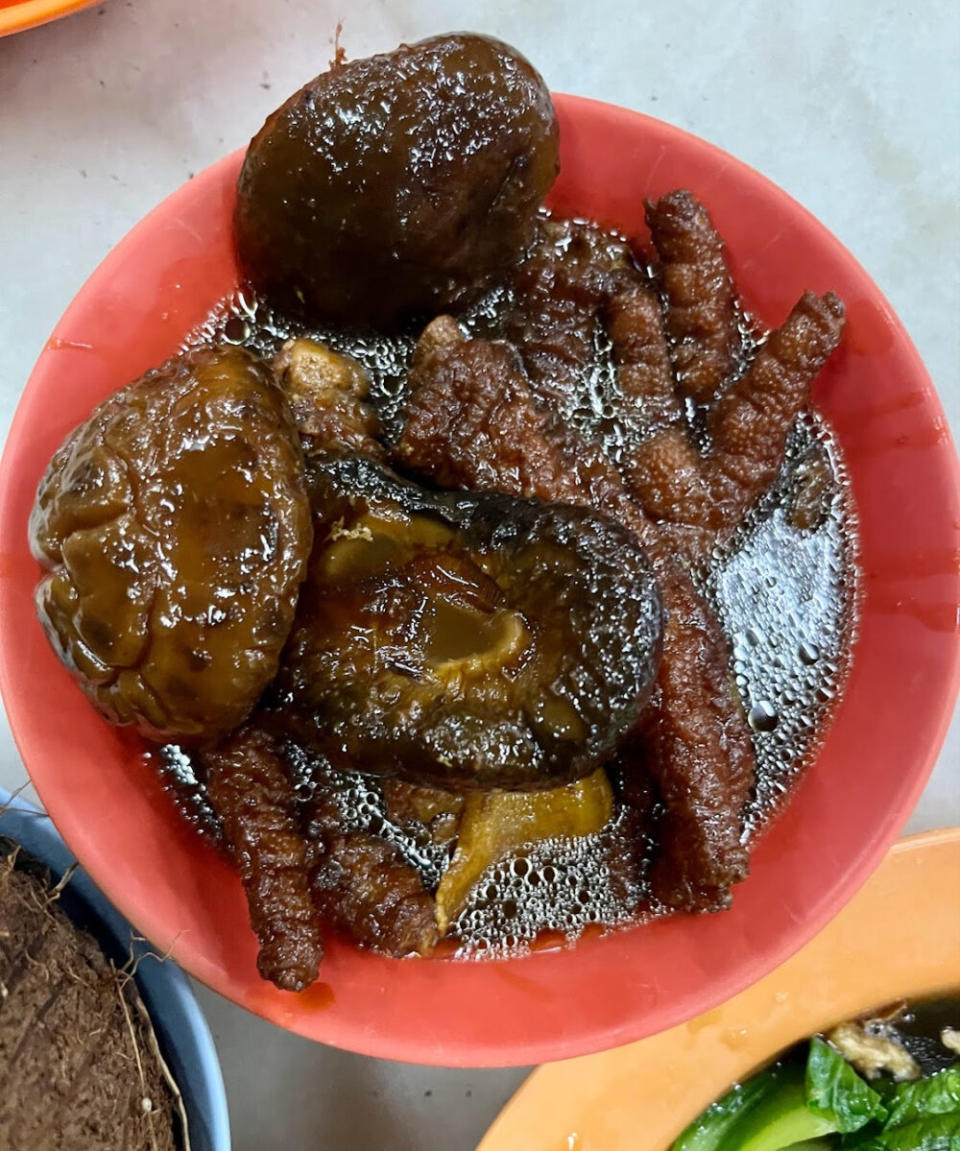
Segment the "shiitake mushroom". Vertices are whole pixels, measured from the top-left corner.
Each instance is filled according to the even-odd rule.
[[[431,315],[470,303],[512,266],[533,238],[537,209],[558,171],[557,128],[550,95],[541,77],[523,56],[497,39],[457,33],[431,38],[382,55],[337,65],[304,86],[271,115],[250,143],[239,179],[235,227],[239,255],[256,286],[315,317],[387,326],[413,314]]]
[[[307,458],[307,484],[314,513],[315,543],[296,618],[273,693],[273,721],[304,746],[341,766],[454,789],[553,788],[596,771],[638,721],[657,667],[662,618],[657,584],[642,549],[627,530],[586,510],[486,493],[436,493],[402,480],[374,460],[332,452]]]
[[[35,591],[38,613],[52,646],[94,704],[113,723],[134,725],[150,739],[199,742],[212,739],[242,723],[275,673],[291,623],[312,540],[311,516],[304,487],[302,453],[286,399],[264,363],[237,347],[198,350],[172,360],[105,400],[57,451],[40,483],[30,523],[31,550],[48,570]]]

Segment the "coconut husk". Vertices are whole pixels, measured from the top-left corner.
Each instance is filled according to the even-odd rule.
[[[0,838],[0,1148],[11,1151],[189,1151],[186,1118],[179,1091],[160,1053],[156,1036],[129,965],[120,968],[106,956],[95,937],[75,924],[58,904],[69,873],[56,885],[43,865],[29,859],[12,841]]]

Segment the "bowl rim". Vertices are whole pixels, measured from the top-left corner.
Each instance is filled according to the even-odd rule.
[[[924,749],[915,755],[909,783],[896,810],[888,811],[871,842],[863,845],[855,863],[831,886],[831,897],[805,916],[802,930],[779,938],[721,977],[712,979],[681,997],[682,1009],[658,1010],[653,1025],[630,1014],[570,1032],[560,1027],[547,1038],[537,1036],[505,1041],[465,1041],[455,1033],[430,1043],[412,1033],[385,1034],[338,1017],[318,1026],[316,1012],[306,1018],[248,994],[227,980],[218,980],[200,952],[188,951],[181,960],[208,986],[275,1023],[309,1037],[369,1055],[451,1066],[517,1065],[578,1055],[632,1041],[641,1032],[669,1027],[679,1018],[688,1018],[729,997],[784,960],[835,915],[870,875],[908,818],[932,770],[944,739],[960,681],[960,637],[954,636],[949,670],[936,685],[938,718],[929,724]],[[752,183],[815,231],[820,241],[862,281],[896,327],[900,350],[910,361],[910,379],[922,393],[931,418],[944,419],[939,400],[913,343],[881,293],[854,257],[816,218],[763,175],[705,140],[640,113],[581,97],[556,94],[557,111],[571,117],[591,114],[632,131],[646,127],[664,139],[706,155],[723,167],[748,173]],[[139,241],[139,232],[155,216],[175,215],[205,185],[218,186],[240,163],[242,148],[213,164],[167,197],[127,233],[96,268],[61,317],[46,347],[55,343],[87,296],[109,281]],[[7,473],[13,466],[10,445],[20,439],[30,417],[31,389],[29,382],[16,412],[0,466],[0,522],[10,490]],[[0,682],[15,739],[22,752],[26,743],[20,711],[9,712],[17,670],[0,644]],[[939,458],[952,482],[953,504],[960,522],[960,469],[948,430]],[[42,783],[37,789],[68,835],[79,829],[56,791]],[[149,913],[141,907],[127,906],[123,891],[113,896],[127,914],[149,922]],[[111,874],[98,864],[98,879],[105,891],[115,890]],[[0,618],[4,610],[5,582],[0,579]]]
[[[120,915],[79,864],[65,886],[72,898],[83,904],[103,931],[121,949],[128,950],[136,965],[134,976],[162,1045],[167,1062],[172,1063],[171,1052],[182,1065],[181,1077],[177,1079],[191,1123],[190,1140],[195,1151],[230,1151],[231,1143],[228,1107],[221,1066],[210,1028],[184,973],[171,958],[160,960],[145,941],[139,939],[131,925]],[[8,838],[21,845],[28,855],[43,864],[58,881],[76,861],[46,812],[0,786],[0,838]]]
[[[743,1080],[790,1047],[823,1029],[897,999],[960,998],[960,974],[955,957],[960,941],[960,887],[954,882],[960,865],[960,826],[925,831],[897,841],[866,885],[824,930],[775,971],[720,1006],[688,1022],[620,1048],[535,1069],[505,1105],[478,1144],[475,1151],[551,1151],[567,1144],[567,1131],[574,1131],[595,1151],[667,1151],[670,1142],[734,1083]],[[858,946],[876,957],[878,970],[869,972],[866,988],[860,971],[851,973],[845,962]],[[876,937],[876,924],[894,924],[894,947]],[[805,995],[818,977],[828,989],[824,996],[816,986],[810,1002]],[[942,896],[954,912],[953,918],[938,914]],[[632,1086],[629,1095],[617,1088],[626,1081]],[[630,1124],[629,1142],[621,1133]],[[663,1095],[667,1083],[674,1094]]]
[[[0,37],[27,30],[56,20],[99,2],[106,2],[106,0],[20,0],[22,1],[0,9]]]

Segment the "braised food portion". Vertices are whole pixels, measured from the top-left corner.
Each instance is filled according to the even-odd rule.
[[[459,822],[456,851],[440,882],[436,896],[436,917],[441,932],[445,932],[467,901],[475,885],[487,868],[505,856],[517,853],[529,844],[551,839],[591,835],[600,831],[610,820],[613,810],[612,790],[606,771],[599,769],[585,778],[558,788],[533,792],[515,791],[496,791],[476,792],[467,797]]]
[[[638,440],[682,422],[684,418],[683,407],[675,383],[660,302],[655,291],[648,285],[636,283],[614,294],[607,303],[604,314],[606,332],[609,338],[621,401],[616,413],[627,449]]]
[[[646,218],[659,259],[659,279],[667,300],[666,327],[672,342],[672,353],[680,392],[699,402],[708,403],[732,373],[741,341],[738,326],[736,294],[725,256],[725,244],[715,229],[705,206],[685,189],[678,189],[647,205]]]
[[[840,343],[845,321],[843,303],[831,292],[821,297],[806,291],[780,327],[771,332],[747,371],[726,389],[708,410],[707,425],[712,438],[709,452],[700,453],[686,427],[675,424],[657,430],[627,457],[623,469],[632,492],[647,514],[661,523],[661,535],[677,552],[701,561],[714,546],[727,542],[753,504],[769,487],[782,467],[788,435],[802,409],[809,403],[811,388],[821,369]]]
[[[639,274],[629,245],[591,224],[583,222],[539,218],[534,242],[516,271],[512,283],[515,305],[506,319],[504,334],[520,351],[531,385],[538,395],[560,411],[582,399],[589,365],[594,356],[600,313],[613,294],[638,280]]]
[[[657,834],[659,846],[649,874],[654,898],[668,908],[690,911],[715,911],[731,905],[731,888],[748,874],[748,850],[744,837],[743,812],[756,781],[755,755],[744,711],[729,666],[728,645],[719,621],[684,569],[677,563],[664,561],[662,595],[669,615],[663,638],[663,653],[653,705],[645,719],[639,741],[642,761],[656,783],[664,808]]]
[[[260,943],[258,966],[261,975],[283,990],[298,991],[315,981],[323,952],[318,921],[310,890],[310,850],[300,828],[300,818],[288,770],[269,735],[252,723],[236,732],[201,757],[208,797],[220,823],[223,842],[242,879],[253,928]]]
[[[429,955],[438,938],[434,899],[417,871],[394,844],[371,832],[345,829],[336,791],[328,778],[315,779],[313,792],[305,814],[305,825],[312,858],[311,890],[317,911],[325,922],[349,935],[358,944],[398,957],[412,954]],[[409,790],[410,786],[397,782],[398,788]]]
[[[658,544],[658,530],[632,499],[620,473],[597,444],[572,432],[546,404],[537,402],[518,350],[507,342],[465,337],[453,317],[441,315],[425,328],[415,350],[403,431],[394,453],[400,465],[444,487],[499,491],[518,497],[585,506],[628,527],[650,553]]]
[[[239,254],[256,284],[315,317],[390,326],[406,316],[464,306],[510,270],[533,236],[537,208],[558,172],[557,132],[551,98],[540,76],[522,56],[495,39],[464,34],[435,37],[387,54],[331,67],[295,94],[270,116],[249,147],[239,181],[235,224]]]
[[[52,645],[93,703],[111,722],[135,726],[150,739],[192,741],[211,739],[241,724],[274,676],[290,627],[312,540],[312,525],[304,486],[301,450],[286,402],[265,365],[240,348],[199,350],[170,361],[106,400],[64,441],[41,480],[29,527],[32,551],[47,570],[36,591],[38,613]]]
[[[334,455],[310,459],[308,485],[315,518],[316,545],[276,687],[277,717],[303,745],[342,766],[377,774],[399,774],[415,782],[465,789],[551,787],[580,778],[600,767],[639,720],[655,675],[659,654],[661,611],[655,578],[642,549],[627,530],[583,510],[491,494],[427,492],[361,457]]]
[[[610,926],[678,911],[719,912],[748,871],[751,838],[811,755],[846,672],[855,604],[851,515],[829,431],[808,408],[815,379],[841,341],[845,311],[836,295],[805,292],[777,329],[753,332],[708,208],[683,188],[646,203],[650,250],[587,219],[558,220],[539,209],[558,171],[557,121],[544,81],[514,49],[481,35],[449,34],[347,65],[341,57],[276,110],[250,144],[239,179],[233,230],[246,281],[197,331],[256,349],[208,348],[171,361],[108,400],[61,446],[40,486],[31,526],[32,547],[46,569],[36,595],[41,619],[57,652],[104,715],[163,743],[170,785],[229,854],[245,888],[264,977],[293,990],[315,979],[328,927],[389,955],[429,955],[442,937],[510,953],[554,930],[571,940],[595,922]]]
[[[406,423],[396,453],[404,465],[444,486],[482,488],[587,506],[616,520],[647,548],[657,575],[666,616],[653,702],[642,722],[638,752],[630,757],[632,770],[649,772],[657,783],[666,808],[659,834],[660,847],[651,876],[656,898],[666,906],[691,910],[717,909],[729,903],[729,888],[747,874],[747,850],[742,839],[742,812],[754,782],[754,757],[747,724],[729,672],[727,642],[718,620],[661,537],[658,524],[644,516],[612,462],[594,444],[574,437],[535,402],[516,353],[504,343],[464,338],[449,317],[439,317],[424,331],[416,357]]]
[[[302,338],[288,340],[274,359],[272,366],[278,382],[285,393],[305,452],[309,454],[316,444],[322,449],[334,444],[345,450],[380,458],[385,454],[379,441],[380,423],[368,400],[369,380],[361,365],[350,356],[336,353],[319,341]]]

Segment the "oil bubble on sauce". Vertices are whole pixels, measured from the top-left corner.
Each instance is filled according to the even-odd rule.
[[[755,508],[730,546],[714,558],[703,578],[703,588],[715,606],[731,643],[736,681],[750,722],[757,761],[757,788],[746,815],[750,835],[771,814],[820,743],[832,703],[841,690],[853,637],[855,578],[855,529],[842,464],[830,431],[818,417],[805,413],[792,431],[782,474]],[[791,521],[792,501],[796,493],[798,469],[813,459],[827,468],[833,484],[820,521],[814,529],[798,529]]]

